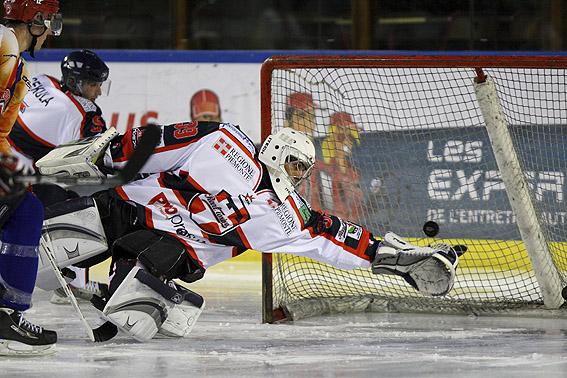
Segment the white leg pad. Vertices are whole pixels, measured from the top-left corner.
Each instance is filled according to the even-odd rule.
[[[123,331],[139,341],[147,341],[154,337],[172,309],[174,308],[175,303],[167,299],[136,278],[136,274],[143,269],[136,265],[129,273],[114,293],[103,310],[103,316]]]
[[[80,262],[107,251],[108,245],[96,203],[88,197],[66,201],[49,208],[53,213],[46,212],[46,219],[43,224],[42,237],[48,234],[58,267],[63,268]],[[58,289],[60,285],[48,261],[42,246],[39,247],[39,262],[36,286],[48,291]]]
[[[160,328],[159,333],[165,336],[172,337],[187,337],[190,333],[202,312],[205,306],[205,301],[201,296],[187,289],[177,286],[175,289],[185,294],[183,302],[174,306],[172,310],[169,313],[167,318]]]

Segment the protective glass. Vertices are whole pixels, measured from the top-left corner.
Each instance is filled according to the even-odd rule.
[[[108,80],[107,80],[103,82],[98,82],[94,81],[86,80],[81,81],[81,85],[96,86],[100,86],[101,94],[101,96],[108,96],[110,92],[111,82],[109,78]],[[84,91],[84,88],[82,88],[82,91]]]
[[[45,27],[51,31],[52,35],[56,36],[60,35],[62,31],[63,25],[62,15],[58,13],[56,14],[52,14],[49,18],[44,20],[43,23]]]

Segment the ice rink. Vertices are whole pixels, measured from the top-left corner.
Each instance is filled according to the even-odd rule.
[[[206,298],[207,306],[189,338],[180,340],[158,339],[144,345],[120,335],[107,343],[93,344],[87,338],[70,305],[51,305],[48,293],[37,290],[33,307],[27,317],[38,324],[59,331],[57,354],[36,358],[0,358],[0,376],[5,377],[169,377],[270,377],[274,376],[325,377],[567,377],[567,320],[395,314],[362,314],[321,317],[302,320],[294,323],[270,325],[261,323],[260,265],[256,262],[226,262],[209,270],[202,281],[190,287]],[[94,310],[85,310],[92,325],[98,324]]]

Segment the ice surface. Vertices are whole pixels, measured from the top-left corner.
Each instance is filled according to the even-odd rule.
[[[260,266],[255,262],[228,262],[209,270],[203,280],[190,287],[206,297],[207,306],[190,337],[182,340],[160,339],[144,344],[133,341],[121,335],[104,344],[92,344],[86,337],[70,306],[49,304],[49,294],[37,289],[33,306],[27,317],[41,325],[59,331],[59,340],[56,355],[36,358],[0,358],[0,376],[5,377],[152,377],[266,377],[270,376],[315,377],[490,377],[567,377],[567,320],[398,314],[356,314],[305,319],[294,323],[271,325],[261,324]],[[83,304],[91,324],[97,323],[96,314]]]

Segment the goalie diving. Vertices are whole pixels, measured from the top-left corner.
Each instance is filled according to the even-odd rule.
[[[148,341],[159,332],[168,336],[183,337],[188,335],[205,305],[203,297],[172,282],[177,279],[189,284],[203,277],[206,269],[250,249],[274,253],[289,253],[307,257],[343,269],[367,268],[374,273],[400,276],[417,291],[426,296],[443,296],[452,289],[459,257],[453,248],[444,244],[421,247],[412,245],[390,231],[380,236],[353,222],[312,209],[295,188],[309,176],[315,163],[315,146],[305,134],[285,127],[268,137],[258,151],[250,139],[238,127],[228,123],[206,122],[187,122],[160,127],[161,138],[154,152],[140,171],[144,177],[124,185],[98,192],[87,198],[68,200],[49,209],[51,216],[45,221],[46,230],[56,230],[64,224],[74,224],[78,233],[71,237],[54,232],[50,235],[59,268],[74,264],[90,265],[112,256],[112,269],[109,298],[103,298],[102,315],[124,332],[141,341]],[[91,176],[118,169],[124,165],[144,131],[143,127],[129,130],[125,135],[115,136],[107,143],[99,143],[95,152],[88,149],[91,156],[82,168],[75,157],[72,168],[74,176],[86,171]],[[60,173],[64,167],[71,167],[65,160],[69,150],[63,155],[54,151],[36,164],[42,174]],[[45,266],[39,266],[44,275],[37,281],[47,285],[54,284]],[[94,155],[102,157],[93,164]]]

